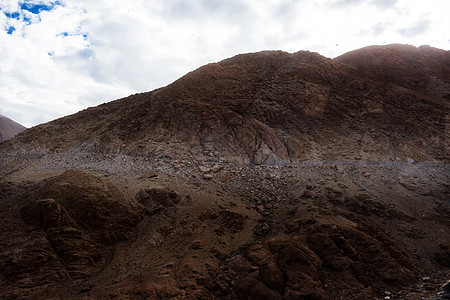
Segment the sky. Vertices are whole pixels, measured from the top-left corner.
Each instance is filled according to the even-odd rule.
[[[331,58],[365,46],[399,43],[417,46],[428,45],[450,51],[450,0],[431,0],[423,1],[401,0],[245,0],[131,0],[127,1],[111,0],[0,0],[0,113],[27,127],[46,122],[94,106],[136,93],[150,91],[167,85],[189,72],[205,64],[219,61],[237,54],[267,50],[281,50],[292,53],[302,50],[314,51]]]

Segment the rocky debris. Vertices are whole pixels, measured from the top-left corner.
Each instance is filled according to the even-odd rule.
[[[280,179],[279,175],[274,174],[272,173],[268,173],[270,174],[266,174],[265,178],[272,181],[276,181],[280,180]]]
[[[315,186],[311,184],[306,184],[305,189],[310,190],[314,190],[315,188]]]
[[[199,166],[199,168],[200,172],[204,173],[208,173],[212,171],[211,170],[209,167],[203,166]]]
[[[314,193],[310,190],[305,190],[302,195],[303,198],[312,198],[314,195]]]
[[[167,208],[175,206],[181,201],[181,196],[174,191],[164,188],[154,188],[150,189],[147,189],[139,191],[136,196],[136,200],[144,206],[147,213],[151,216]]]
[[[261,237],[265,237],[271,230],[271,228],[269,222],[263,219],[260,219],[253,229],[253,234],[256,236]]]
[[[194,250],[198,250],[202,249],[202,242],[199,240],[195,240],[193,241],[192,241],[190,245],[190,249]]]
[[[243,230],[245,223],[245,218],[239,213],[234,212],[230,210],[221,210],[219,213],[219,221],[220,227],[214,230],[218,235],[222,235],[225,233],[234,234],[242,230]]]
[[[158,177],[158,172],[154,170],[151,170],[153,171],[149,171],[147,174],[148,179],[149,178],[153,178]]]
[[[450,280],[441,286],[443,291],[439,292],[438,294],[431,298],[431,300],[448,299],[450,299]]]
[[[414,179],[409,176],[408,174],[402,173],[398,175],[398,183],[406,189],[410,191],[415,191],[419,188],[418,187]]]
[[[402,209],[402,205],[420,201],[423,197],[406,199],[403,203],[396,198],[382,196],[371,186],[366,191],[347,178],[339,177],[339,182],[333,181],[334,169],[330,167],[313,168],[306,166],[265,167],[238,167],[225,165],[223,173],[230,172],[230,178],[225,186],[220,182],[198,180],[202,177],[186,177],[192,184],[191,188],[180,188],[189,181],[181,181],[183,174],[174,172],[173,162],[157,165],[160,170],[158,184],[169,187],[154,187],[155,181],[140,179],[127,194],[139,201],[121,200],[142,213],[145,209],[150,216],[143,219],[133,236],[133,240],[110,246],[115,250],[105,251],[105,247],[90,231],[79,224],[69,210],[58,200],[50,198],[26,198],[19,196],[13,201],[24,201],[19,219],[26,224],[24,232],[9,240],[23,241],[14,246],[0,246],[0,265],[6,267],[4,276],[13,287],[14,293],[5,298],[20,298],[21,292],[31,292],[20,277],[30,273],[32,288],[43,291],[46,285],[56,289],[50,295],[67,295],[65,291],[75,291],[76,295],[103,298],[117,295],[162,298],[168,297],[208,299],[239,298],[299,298],[310,294],[317,298],[342,299],[370,299],[374,298],[413,299],[436,293],[440,280],[429,274],[443,266],[433,257],[426,260],[426,253],[445,255],[444,239],[437,236],[432,239],[435,246],[428,242],[429,238],[422,231],[431,234],[445,227],[446,205],[423,201],[420,207],[425,210],[426,203],[433,205],[428,211],[419,213],[433,216],[432,222],[426,217],[417,217],[411,209]],[[285,261],[308,260],[320,262],[319,275],[310,279],[282,265],[280,253],[293,252],[293,256],[285,256]],[[1,199],[6,199],[15,194],[14,185],[0,184]],[[198,174],[198,164],[185,162],[185,167],[182,172]],[[78,277],[87,282],[63,289],[56,284],[66,284]],[[357,180],[362,173],[360,168],[345,167],[343,175],[350,171]],[[30,237],[36,238],[43,242],[30,244],[17,237]],[[273,181],[264,177],[265,172],[280,175],[280,180]],[[373,180],[379,180],[380,170],[369,168]],[[25,267],[38,261],[41,256],[46,260],[39,262],[40,270]],[[70,246],[78,243],[84,254],[77,255]],[[18,249],[21,258],[16,262],[17,257],[4,249]],[[31,184],[30,195],[41,187],[42,183]],[[283,244],[279,252],[270,247],[276,241]],[[302,197],[303,190],[314,192],[311,198]],[[196,200],[180,199],[189,193]],[[203,183],[201,192],[195,188],[198,181]],[[301,251],[306,256],[298,259],[295,251]],[[392,173],[384,169],[384,177],[391,178]],[[177,184],[165,179],[177,176]],[[109,175],[110,180],[118,181],[116,175]],[[265,250],[257,249],[252,245],[262,245]],[[56,232],[62,240],[56,239],[52,232]],[[100,249],[100,256],[95,256],[96,249]],[[395,175],[391,187],[397,184]],[[260,263],[256,258],[260,251]]]
[[[204,174],[203,177],[205,180],[210,180],[214,178],[215,177],[211,174]]]
[[[214,165],[212,169],[211,169],[213,173],[217,173],[224,169],[224,166],[219,164],[215,164],[217,165]]]

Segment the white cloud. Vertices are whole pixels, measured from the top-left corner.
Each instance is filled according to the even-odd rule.
[[[29,126],[75,112],[83,108],[119,98],[136,92],[147,91],[166,85],[188,72],[204,64],[226,58],[235,54],[270,49],[279,49],[291,52],[307,49],[331,57],[368,45],[397,42],[416,45],[427,44],[450,50],[450,38],[447,33],[450,23],[445,15],[450,6],[446,0],[432,0],[425,2],[402,0],[307,0],[303,1],[283,0],[258,1],[254,0],[182,0],[152,1],[138,0],[126,2],[115,0],[43,1],[33,0],[26,3],[39,4],[34,9],[43,8],[39,13],[32,14],[33,7],[24,9],[22,0],[0,0],[0,57],[2,65],[0,69],[0,113]]]

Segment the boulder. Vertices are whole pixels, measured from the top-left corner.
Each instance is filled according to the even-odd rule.
[[[212,170],[208,167],[204,166],[199,166],[199,168],[200,172],[205,173],[207,173],[211,171]]]
[[[146,211],[149,215],[153,215],[159,212],[164,209],[177,205],[181,200],[181,196],[175,192],[175,191],[163,188],[153,188],[151,189],[147,189],[139,191],[136,196],[136,200],[144,206]]]
[[[123,240],[127,238],[131,231],[142,218],[142,211],[132,207],[126,200],[121,191],[114,185],[98,177],[83,171],[75,170],[69,170],[58,176],[43,181],[33,192],[30,197],[35,201],[38,200],[34,205],[40,209],[46,210],[49,214],[45,222],[52,224],[58,217],[65,222],[69,222],[66,217],[67,213],[80,227],[102,243],[108,243]],[[39,202],[40,199],[54,199],[54,201],[47,200]]]

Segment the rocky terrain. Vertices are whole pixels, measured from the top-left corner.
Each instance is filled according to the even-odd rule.
[[[26,129],[27,128],[2,115],[0,115],[0,142],[11,138]]]
[[[30,129],[0,144],[0,238],[0,293],[4,299],[431,299],[443,299],[448,287],[442,287],[450,277],[450,200],[448,153],[448,107],[450,91],[450,52],[424,46],[390,45],[364,48],[331,60],[312,52],[264,52],[241,55],[199,68],[164,88],[114,101]]]

